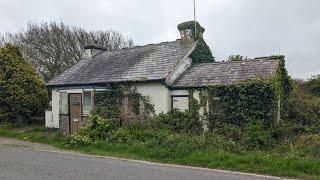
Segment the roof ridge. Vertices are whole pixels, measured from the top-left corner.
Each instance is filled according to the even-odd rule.
[[[176,42],[180,41],[180,39],[177,39],[173,41],[165,41],[158,43],[151,43],[143,45],[138,45],[131,47],[126,47],[112,51],[109,52],[114,52],[124,50],[128,50],[132,49],[141,48],[149,46],[156,46],[164,44]]]
[[[193,64],[192,66],[204,65],[213,64],[220,64],[235,63],[249,62],[264,61],[273,61],[278,60],[278,59],[267,57],[261,57],[257,58],[247,59],[236,61],[217,61],[213,62],[199,63]]]

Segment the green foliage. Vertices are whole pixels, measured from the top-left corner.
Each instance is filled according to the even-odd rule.
[[[142,118],[148,118],[149,115],[154,113],[154,106],[150,102],[149,98],[142,95],[138,93],[136,89],[130,89],[129,85],[117,84],[108,84],[105,91],[99,92],[95,92],[94,100],[95,104],[94,112],[103,116],[106,118],[114,118],[120,120],[125,108],[127,111],[131,110],[136,116],[140,116]],[[143,112],[140,111],[143,110]]]
[[[119,117],[121,110],[123,101],[125,97],[125,89],[127,89],[124,85],[118,84],[108,84],[105,91],[99,92],[95,92],[94,95],[94,101],[95,103],[94,112],[104,116],[104,117],[111,118],[119,118]]]
[[[72,135],[70,139],[70,144],[74,146],[74,147],[78,147],[85,146],[89,145],[93,143],[92,139],[88,136],[87,135],[83,136],[79,135]]]
[[[278,115],[279,109],[278,102],[280,102],[280,118],[288,116],[288,101],[292,88],[292,81],[285,68],[284,56],[273,56],[269,58],[273,58],[278,59],[279,63],[276,75],[269,78],[260,78],[252,79],[242,82],[236,84],[217,86],[209,88],[209,93],[213,97],[220,97],[221,111],[217,120],[222,124],[233,124],[238,126],[243,129],[249,121],[258,120],[256,119],[263,120],[265,125],[268,127],[272,127],[279,119]]]
[[[319,125],[320,123],[320,98],[316,95],[315,95],[305,86],[309,86],[311,84],[310,81],[305,82],[301,81],[294,81],[293,88],[293,90],[288,101],[289,108],[288,112],[288,116],[286,120],[294,123],[298,123],[304,125]]]
[[[89,121],[87,125],[84,126],[81,130],[81,134],[82,134],[89,137],[90,139],[95,140],[103,140],[107,138],[108,133],[115,129],[117,125],[116,120],[110,119],[107,120],[98,115],[92,114],[89,117]]]
[[[292,80],[287,71],[285,68],[285,56],[279,55],[281,56],[271,56],[271,58],[278,59],[279,61],[278,69],[277,70],[276,75],[273,80],[274,82],[276,92],[277,96],[277,100],[281,101],[280,102],[281,116],[280,118],[285,117],[288,115],[288,102],[290,94],[292,90]]]
[[[256,121],[260,123],[253,123],[246,128],[248,132],[243,140],[234,140],[215,133],[209,133],[204,136],[195,134],[179,133],[157,128],[153,129],[146,127],[140,128],[140,125],[118,127],[113,131],[109,133],[109,138],[105,140],[100,140],[93,142],[86,137],[76,136],[73,139],[82,139],[75,141],[74,146],[69,146],[71,139],[57,134],[58,131],[41,128],[33,127],[27,130],[19,128],[15,129],[10,125],[4,125],[0,124],[0,136],[12,137],[29,141],[50,144],[56,147],[75,150],[90,154],[106,156],[116,156],[118,157],[140,159],[152,161],[179,164],[213,168],[225,169],[288,177],[296,177],[310,179],[319,179],[320,175],[320,154],[319,150],[320,146],[320,138],[319,134],[304,134],[280,141],[276,141],[275,145],[270,148],[262,148],[264,144],[250,148],[252,144],[246,144],[243,142],[251,142],[255,145],[261,143],[263,139],[268,139],[268,137],[259,133],[259,129],[264,133],[266,132],[262,122]],[[248,137],[251,137],[250,141],[246,141]],[[255,134],[259,137],[255,139]]]
[[[250,149],[252,148],[257,149],[266,148],[270,147],[272,140],[270,135],[266,130],[264,126],[264,122],[260,120],[261,121],[250,121],[247,125],[245,129],[245,133],[244,144]]]
[[[182,23],[178,25],[178,30],[180,31],[184,30],[189,29],[192,31],[192,34],[195,39],[203,38],[203,36],[202,36],[205,30],[197,21],[196,23],[193,21],[188,21],[183,23]],[[195,33],[195,31],[196,32],[196,36]],[[196,31],[195,30],[196,27]]]
[[[158,127],[164,129],[169,129],[175,132],[182,132],[199,133],[201,129],[201,123],[199,120],[199,115],[196,114],[189,111],[183,112],[181,112],[177,110],[172,110],[172,111],[166,114],[161,113],[157,116],[156,116],[154,120]]]
[[[316,75],[314,76],[308,80],[305,84],[305,87],[313,94],[319,97],[320,97],[320,75]]]
[[[230,55],[228,58],[229,61],[241,61],[245,58],[243,56],[239,55]]]
[[[243,132],[242,131],[240,127],[239,129],[239,126],[232,124],[222,123],[224,124],[219,124],[219,125],[216,130],[217,133],[227,138],[229,138],[235,140],[241,140],[243,136]]]
[[[200,38],[197,40],[197,44],[195,50],[191,53],[190,57],[192,58],[192,62],[195,63],[203,63],[214,62],[214,58],[211,51],[209,47],[206,43],[202,38]]]
[[[21,53],[17,47],[10,45],[6,45],[0,49],[0,115],[0,121],[12,121],[16,115],[20,115],[26,118],[42,113],[48,104],[48,98],[46,89],[45,89],[43,81],[40,79],[35,70],[23,57]]]
[[[251,120],[259,119],[263,119],[266,125],[270,126],[275,123],[276,111],[276,95],[274,87],[273,82],[258,78],[260,79],[251,80],[244,83],[215,87],[211,88],[211,92],[215,93],[217,97],[220,97],[220,102],[222,107],[222,111],[219,115],[218,122],[223,123],[234,124],[242,128]]]
[[[199,63],[214,62],[214,58],[210,49],[206,43],[203,38],[203,33],[205,30],[197,21],[196,23],[193,21],[189,21],[179,24],[178,27],[179,31],[187,29],[190,29],[192,33],[194,39],[197,40],[197,44],[195,50],[191,53],[190,57],[191,57],[193,61],[191,62],[195,63]],[[195,28],[196,26],[196,30],[195,32]]]

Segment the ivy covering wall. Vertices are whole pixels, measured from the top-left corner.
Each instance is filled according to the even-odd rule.
[[[117,84],[107,84],[104,91],[94,92],[94,108],[93,112],[101,115],[107,119],[112,119],[119,120],[120,124],[130,122],[138,119],[143,120],[148,118],[154,114],[154,106],[150,103],[149,98],[138,93],[136,89],[131,89],[129,85]]]
[[[203,38],[203,34],[205,30],[197,21],[196,23],[193,21],[189,21],[179,24],[178,27],[179,31],[190,29],[192,33],[193,38],[196,40],[197,40],[197,45],[195,49],[190,56],[192,59],[194,64],[195,63],[199,63],[214,62],[214,58],[210,49],[206,43]]]
[[[200,101],[196,103],[190,103],[190,109],[194,109],[192,106],[203,108],[204,117],[206,117],[210,127],[213,129],[220,124],[233,124],[243,128],[251,121],[263,121],[266,127],[271,127],[281,119],[287,115],[288,100],[292,87],[292,79],[289,77],[285,68],[285,63],[284,56],[273,56],[269,58],[277,59],[279,63],[277,71],[274,76],[267,78],[256,78],[235,84],[216,86],[205,88],[197,89],[199,92]],[[209,107],[207,110],[207,103],[208,102]]]

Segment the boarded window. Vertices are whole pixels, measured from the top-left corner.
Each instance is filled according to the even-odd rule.
[[[59,113],[62,114],[68,114],[68,96],[67,92],[60,92],[60,96],[59,107]]]
[[[189,109],[189,101],[188,96],[172,96],[172,109],[177,109],[183,112]]]
[[[90,91],[86,91],[84,92],[83,93],[83,114],[89,114],[91,112],[92,108],[92,102],[91,93]]]

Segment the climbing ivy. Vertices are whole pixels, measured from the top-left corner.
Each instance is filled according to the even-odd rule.
[[[190,21],[179,24],[178,27],[179,31],[187,29],[190,29],[195,40],[197,40],[197,44],[195,49],[190,56],[192,59],[194,64],[195,63],[199,63],[214,62],[214,58],[210,49],[206,43],[203,38],[203,34],[205,30],[198,22],[195,23],[194,21]],[[196,27],[196,31],[195,28],[195,26]]]
[[[131,89],[129,85],[119,84],[108,84],[104,91],[95,92],[94,100],[95,104],[94,113],[99,114],[108,119],[116,119],[120,121],[121,124],[124,121],[128,121],[125,116],[135,119],[136,118],[147,118],[152,114],[154,114],[154,106],[150,103],[149,98],[138,93],[136,89]]]
[[[292,81],[285,68],[285,63],[284,56],[271,56],[270,58],[279,60],[277,71],[275,75],[269,78],[260,78],[260,77],[235,84],[215,86],[204,88],[195,88],[188,91],[193,93],[195,90],[199,91],[199,102],[193,100],[193,96],[189,95],[189,107],[191,111],[202,108],[204,117],[211,123],[210,127],[215,127],[217,123],[224,124],[224,123],[237,125],[242,128],[246,126],[248,122],[262,120],[265,126],[272,127],[277,121],[279,109],[278,102],[281,102],[280,107],[280,117],[285,117],[287,110],[287,103],[292,87]],[[219,97],[219,102],[221,109],[218,115],[214,121],[210,118],[213,118],[212,109],[207,109],[207,101],[210,105],[213,101],[213,97]]]

